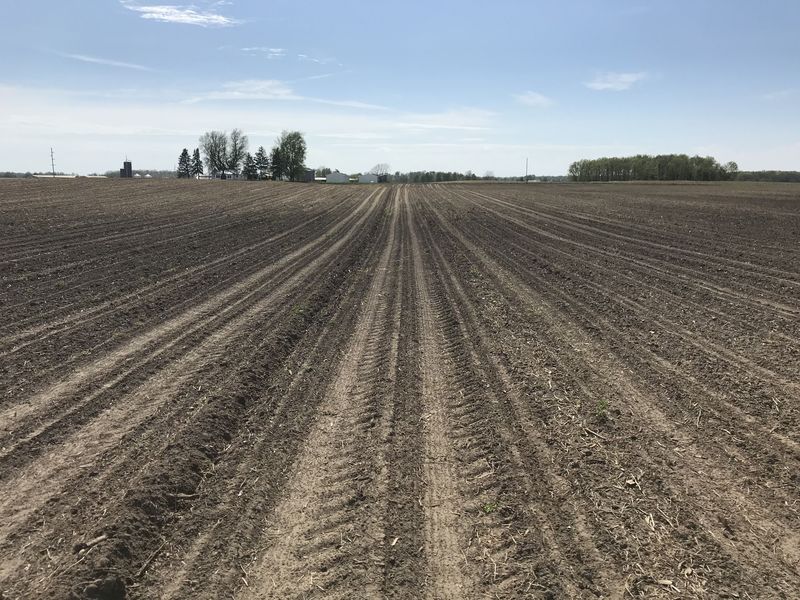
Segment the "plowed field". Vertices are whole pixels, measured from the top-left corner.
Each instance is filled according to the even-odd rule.
[[[314,186],[236,182],[0,181],[0,598],[243,598],[798,598],[800,578],[800,187],[774,185],[548,185]]]

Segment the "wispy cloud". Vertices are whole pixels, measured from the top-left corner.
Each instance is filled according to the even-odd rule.
[[[196,103],[204,101],[225,100],[298,100],[302,98],[294,94],[293,90],[283,82],[276,80],[243,80],[224,83],[222,89],[205,93],[185,101],[189,103]]]
[[[763,94],[761,97],[764,100],[771,102],[781,101],[793,98],[800,96],[800,90],[794,89],[786,89]]]
[[[310,62],[321,65],[327,65],[334,64],[338,66],[342,66],[342,64],[334,58],[320,58],[314,57],[304,54],[298,54],[297,57],[301,62]]]
[[[637,83],[647,78],[648,74],[645,72],[633,72],[627,73],[611,72],[599,73],[592,81],[585,82],[585,86],[591,89],[601,91],[624,91],[629,89]]]
[[[242,48],[241,51],[250,55],[258,55],[260,54],[265,56],[269,59],[276,59],[285,57],[287,54],[287,50],[282,48],[274,48],[259,46],[257,47],[250,47]]]
[[[406,115],[392,125],[396,128],[412,131],[424,132],[433,130],[475,132],[487,131],[491,129],[490,123],[495,114],[490,111],[480,109],[464,108],[437,113],[427,114],[414,114]]]
[[[537,108],[546,108],[554,105],[554,101],[550,98],[540,93],[532,91],[527,91],[519,94],[514,94],[515,101],[527,106]]]
[[[309,81],[325,79],[333,77],[341,73],[324,73],[322,74],[314,75],[301,78],[295,81]]]
[[[212,10],[204,10],[192,5],[142,5],[126,0],[120,0],[121,4],[129,10],[139,13],[143,19],[172,23],[186,24],[204,27],[226,27],[241,24],[239,20],[228,17]],[[212,8],[226,3],[212,3]]]
[[[60,56],[83,62],[103,65],[142,71],[154,71],[154,69],[142,65],[97,57],[80,54],[58,53]]]
[[[301,98],[303,99],[312,102],[329,105],[370,110],[389,110],[388,107],[359,101],[347,100],[334,100],[306,97]]]
[[[326,105],[369,110],[388,110],[387,107],[359,101],[326,99],[299,95],[285,82],[276,80],[255,80],[251,79],[224,83],[221,89],[205,93],[186,100],[185,103],[193,104],[206,101],[240,101],[244,100],[255,101],[286,101],[290,100],[311,102]]]

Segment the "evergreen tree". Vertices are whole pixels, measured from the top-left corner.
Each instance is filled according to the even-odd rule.
[[[270,163],[272,174],[272,178],[275,180],[282,180],[285,174],[285,169],[282,154],[279,146],[275,146],[271,152]]]
[[[247,152],[244,157],[242,173],[244,177],[248,180],[257,180],[259,176],[258,170],[256,166],[256,162],[251,154]]]
[[[178,178],[189,178],[191,175],[191,163],[188,151],[185,147],[181,153],[179,158],[177,174]]]
[[[192,159],[191,170],[191,176],[196,177],[203,174],[203,164],[201,159],[200,154],[199,148],[195,148]]]
[[[257,151],[254,158],[256,170],[257,170],[260,179],[265,179],[268,177],[270,164],[269,157],[264,147],[260,146]]]

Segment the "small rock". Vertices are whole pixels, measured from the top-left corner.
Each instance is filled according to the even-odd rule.
[[[84,594],[90,598],[95,598],[99,600],[124,600],[126,596],[125,584],[120,577],[114,575],[110,575],[104,578],[96,580],[88,585],[84,589]]]

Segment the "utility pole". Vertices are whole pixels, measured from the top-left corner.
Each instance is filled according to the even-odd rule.
[[[524,180],[527,185],[528,181],[528,159],[526,156],[525,178],[525,180]]]
[[[54,154],[52,146],[51,149],[51,162],[52,172],[52,176],[55,177],[54,155]]]

